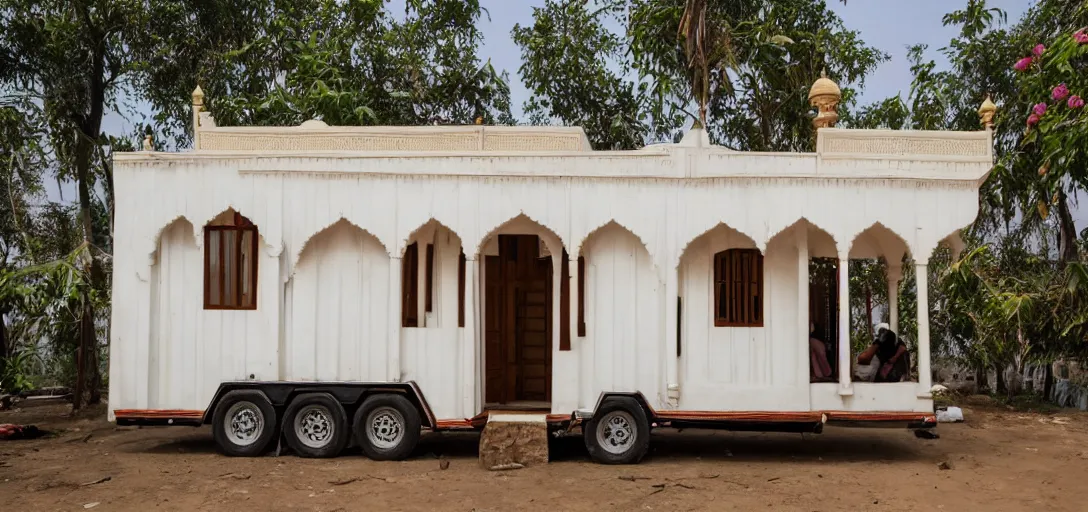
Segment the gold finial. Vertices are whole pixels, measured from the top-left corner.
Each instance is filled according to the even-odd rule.
[[[152,134],[147,134],[144,139],[143,144],[143,151],[154,151],[152,140]]]
[[[813,122],[816,129],[834,127],[839,118],[837,112],[837,108],[842,96],[839,86],[833,81],[827,77],[826,70],[822,70],[820,78],[815,81],[809,92],[809,100],[810,104],[818,109],[818,113]]]
[[[993,119],[997,110],[996,106],[993,102],[990,95],[988,93],[985,99],[978,111],[981,123],[985,129],[992,129],[994,126]]]
[[[199,85],[195,89],[192,94],[192,104],[195,106],[203,106],[204,98],[204,93]]]
[[[478,125],[482,125],[483,123],[483,118],[482,116],[478,116],[475,120],[475,124]]]

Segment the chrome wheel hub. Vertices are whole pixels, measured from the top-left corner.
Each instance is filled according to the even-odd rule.
[[[628,413],[623,411],[613,411],[608,413],[598,422],[596,430],[597,444],[609,453],[617,455],[622,454],[633,448],[637,435],[634,418]]]
[[[366,421],[366,430],[368,441],[375,447],[381,449],[390,449],[396,447],[403,438],[405,421],[401,413],[392,407],[379,407],[369,414]]]
[[[331,442],[335,431],[335,427],[331,413],[326,406],[314,404],[301,408],[295,416],[294,423],[294,435],[304,445],[311,448],[323,448]]]
[[[232,443],[241,446],[247,446],[257,442],[264,430],[264,417],[257,405],[247,401],[242,401],[232,405],[225,416],[224,423],[224,430]]]

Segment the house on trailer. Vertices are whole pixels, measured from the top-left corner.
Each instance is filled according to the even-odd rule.
[[[985,128],[977,133],[833,129],[839,88],[822,78],[810,95],[820,110],[815,153],[747,153],[713,146],[702,130],[691,130],[680,143],[652,145],[635,151],[592,151],[581,128],[505,126],[335,127],[313,120],[294,127],[218,127],[203,107],[203,93],[193,93],[194,150],[175,153],[146,151],[115,154],[116,213],[109,416],[120,423],[214,424],[221,445],[260,446],[282,420],[286,438],[321,438],[300,417],[323,419],[374,451],[401,442],[406,431],[479,428],[490,410],[535,410],[560,429],[585,423],[587,443],[596,427],[615,458],[624,456],[626,440],[655,426],[752,424],[762,426],[863,422],[933,426],[925,268],[936,247],[976,219],[979,187],[992,167],[991,107],[983,110]],[[887,259],[892,331],[897,330],[897,289],[905,264],[918,275],[918,334],[910,353],[918,382],[856,382],[849,340],[849,259]],[[815,378],[813,336],[823,341],[831,375]],[[363,402],[386,395],[400,397],[382,409]],[[309,409],[293,402],[323,394]],[[248,392],[249,401],[226,398]]]

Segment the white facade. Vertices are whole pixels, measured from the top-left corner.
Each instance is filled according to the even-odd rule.
[[[117,410],[203,410],[222,381],[417,381],[438,419],[470,418],[484,409],[485,256],[497,254],[496,234],[538,234],[546,255],[569,254],[571,279],[571,350],[560,350],[560,264],[553,258],[550,407],[557,415],[593,407],[602,391],[639,391],[660,411],[931,411],[927,325],[922,318],[917,344],[921,383],[852,383],[848,372],[840,372],[840,382],[810,384],[808,351],[808,258],[885,258],[897,263],[906,252],[924,266],[937,245],[974,221],[978,208],[978,189],[992,165],[990,132],[912,132],[821,129],[815,154],[742,153],[708,145],[704,132],[692,131],[681,144],[655,145],[637,151],[591,152],[580,129],[501,127],[331,128],[317,122],[290,128],[218,128],[202,113],[195,151],[180,153],[141,152],[115,155],[116,218],[110,370],[110,416]],[[242,214],[260,229],[255,310],[204,309],[204,226],[230,209]],[[764,255],[763,327],[714,326],[713,254],[728,248],[756,248]],[[416,241],[434,246],[432,310],[418,302],[419,327],[401,327],[401,259],[408,245]],[[585,337],[577,334],[577,257],[585,258]],[[465,253],[465,327],[458,324],[459,258]],[[839,362],[849,364],[852,355],[840,351]],[[419,253],[420,277],[426,259]],[[678,319],[676,297],[684,304]]]

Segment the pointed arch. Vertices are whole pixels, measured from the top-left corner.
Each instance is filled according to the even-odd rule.
[[[485,248],[496,235],[503,234],[537,234],[545,244],[550,252],[560,254],[567,244],[557,232],[544,224],[522,212],[490,229],[475,245],[474,254],[478,255],[483,253]]]
[[[833,235],[805,217],[802,217],[789,225],[771,234],[767,243],[768,250],[774,245],[781,243],[794,243],[791,239],[801,229],[806,230],[806,236],[810,258],[838,258],[837,242]]]
[[[358,230],[371,238],[388,254],[388,249],[380,238],[343,216],[340,216],[334,221],[311,234],[307,237],[305,242],[298,247],[292,254],[290,271],[293,276],[303,254],[318,236],[327,233],[335,227],[339,225],[345,225]]]
[[[718,222],[695,237],[689,240],[683,246],[678,255],[676,263],[681,265],[686,257],[701,244],[710,243],[712,239],[718,238],[719,244],[725,244],[730,246],[730,248],[747,249],[755,249],[763,252],[753,237],[723,222]]]
[[[902,236],[878,221],[874,223],[854,236],[848,248],[848,254],[851,259],[876,259],[881,257],[890,262],[899,261],[906,255],[911,253],[910,246]]]
[[[940,240],[938,246],[943,245],[947,246],[951,252],[951,257],[953,262],[957,261],[966,248],[966,244],[961,235],[961,230],[957,229]],[[932,257],[932,253],[937,249],[933,249],[927,257]]]
[[[146,251],[149,266],[155,264],[159,258],[161,246],[161,242],[163,235],[168,233],[172,229],[183,227],[187,230],[191,237],[190,239],[196,248],[200,247],[199,239],[201,232],[193,227],[193,223],[184,215],[177,215],[167,222],[161,225],[152,237],[150,244],[150,249]]]
[[[638,243],[646,252],[652,261],[654,261],[654,255],[647,244],[645,239],[623,224],[614,219],[610,219],[588,232],[573,248],[572,254],[581,255],[587,243],[591,242],[593,238],[610,229],[619,229],[636,239]]]
[[[463,246],[463,241],[461,236],[454,230],[445,224],[433,217],[432,217],[414,229],[405,237],[399,240],[396,254],[402,258],[406,249],[411,243],[425,237],[425,235],[431,234],[438,236],[445,233],[454,237],[451,241]]]

